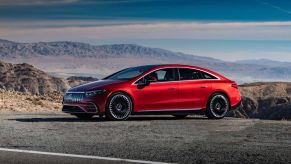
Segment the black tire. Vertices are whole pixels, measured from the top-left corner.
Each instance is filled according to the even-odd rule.
[[[90,119],[95,115],[93,114],[83,113],[79,113],[77,114],[73,114],[80,119],[84,120],[88,120]]]
[[[187,117],[187,115],[172,115],[177,119],[183,119]]]
[[[212,95],[209,100],[207,106],[205,113],[206,116],[211,119],[220,119],[224,118],[228,111],[229,111],[230,107],[229,99],[223,94],[221,93],[216,93]]]
[[[131,98],[126,94],[122,92],[117,92],[113,94],[112,94],[108,100],[105,114],[107,119],[112,120],[118,121],[125,120],[129,117],[132,111],[133,105]]]

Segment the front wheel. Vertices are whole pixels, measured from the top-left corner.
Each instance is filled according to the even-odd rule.
[[[205,113],[206,116],[211,119],[219,119],[224,118],[228,111],[230,107],[228,98],[223,94],[219,93],[215,93],[214,96],[213,94],[209,100]]]
[[[132,111],[132,102],[130,97],[124,93],[120,92],[116,92],[118,93],[115,93],[111,96],[110,97],[107,106],[106,113],[106,117],[111,120],[125,120],[128,118]]]

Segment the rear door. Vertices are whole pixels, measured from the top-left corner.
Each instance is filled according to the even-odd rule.
[[[178,98],[178,104],[179,108],[184,109],[198,109],[205,108],[209,97],[212,92],[212,85],[213,79],[206,79],[203,72],[200,71],[195,69],[185,68],[180,68],[179,71],[180,78]]]

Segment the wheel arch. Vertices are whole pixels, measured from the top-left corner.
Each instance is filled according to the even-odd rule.
[[[213,119],[223,119],[221,118],[225,117],[226,114],[225,114],[222,116],[216,116],[216,114],[214,114],[211,112],[210,111],[210,105],[212,98],[215,94],[220,94],[224,96],[226,96],[224,97],[228,100],[229,106],[226,112],[226,113],[231,109],[231,105],[230,98],[226,92],[219,90],[218,90],[214,92],[209,96],[207,103],[207,105],[205,110],[205,114],[208,118]]]
[[[222,94],[227,98],[228,102],[229,100],[229,105],[231,108],[231,101],[230,96],[227,94],[228,93],[222,90],[217,90],[213,92],[209,97],[207,101],[207,106],[205,107],[208,107],[212,97],[214,94],[219,94],[217,93]]]
[[[127,92],[123,90],[116,90],[112,92],[108,95],[108,96],[106,100],[105,107],[105,112],[107,109],[107,107],[110,99],[112,95],[119,92],[125,94],[130,98],[132,105],[132,112],[134,109],[134,100],[132,96]]]

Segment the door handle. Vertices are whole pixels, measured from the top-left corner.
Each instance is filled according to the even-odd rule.
[[[200,86],[200,88],[208,88],[208,86]]]
[[[175,90],[176,88],[171,87],[169,88],[167,89],[169,90]]]

